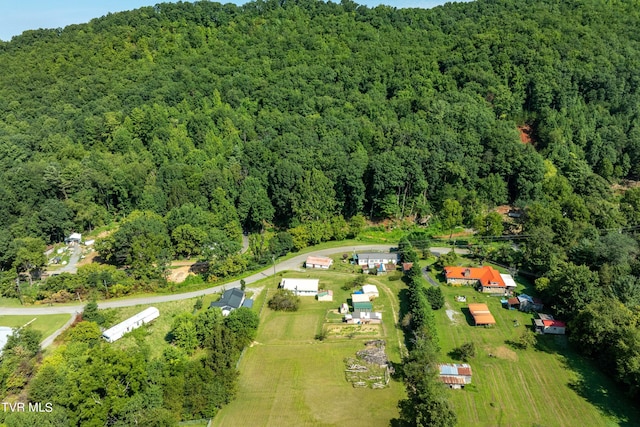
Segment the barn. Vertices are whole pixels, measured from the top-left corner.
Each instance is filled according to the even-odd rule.
[[[471,383],[472,377],[472,371],[469,364],[438,364],[439,372],[439,380],[453,389],[459,389],[464,388],[464,386]]]
[[[149,307],[141,312],[110,328],[104,331],[102,335],[104,339],[111,343],[119,339],[127,333],[158,318],[160,313],[158,309],[154,307]]]
[[[472,303],[467,306],[470,312],[474,319],[475,326],[486,325],[495,325],[496,323],[495,319],[489,310],[487,305],[483,303]]]

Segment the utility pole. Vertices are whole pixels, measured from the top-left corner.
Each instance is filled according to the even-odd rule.
[[[272,253],[273,270],[274,281],[274,285],[277,284],[276,273],[275,255],[273,254]]]
[[[16,274],[18,274],[16,278],[16,290],[18,294],[21,305],[24,305],[23,299],[21,294],[20,285],[19,273]]]

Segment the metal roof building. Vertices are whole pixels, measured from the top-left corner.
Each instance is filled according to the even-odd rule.
[[[316,296],[318,292],[319,284],[319,279],[307,279],[287,278],[283,278],[279,286],[284,289],[292,292],[298,296]]]
[[[150,322],[159,317],[159,310],[154,307],[148,307],[148,308],[118,324],[104,331],[102,335],[108,342],[113,342],[119,339],[127,333],[141,326]]]

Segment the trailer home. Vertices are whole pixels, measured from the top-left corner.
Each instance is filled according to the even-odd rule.
[[[150,322],[159,317],[159,310],[154,307],[150,307],[122,322],[104,331],[102,335],[104,339],[111,343],[119,339],[127,333],[141,326]]]

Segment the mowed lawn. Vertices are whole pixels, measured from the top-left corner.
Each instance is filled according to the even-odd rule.
[[[239,365],[240,374],[238,395],[234,401],[222,409],[213,421],[215,426],[388,426],[391,420],[398,417],[397,402],[405,397],[403,383],[391,380],[388,388],[377,390],[353,387],[345,378],[344,358],[355,357],[356,352],[364,348],[363,343],[369,339],[386,339],[391,343],[387,348],[388,356],[396,362],[400,359],[397,346],[398,336],[388,295],[379,287],[381,297],[374,302],[374,309],[382,309],[384,324],[370,336],[358,335],[354,338],[330,336],[321,343],[313,337],[321,330],[326,319],[335,319],[327,313],[346,300],[350,293],[341,289],[341,285],[356,276],[346,273],[310,271],[306,273],[285,273],[284,277],[311,277],[320,279],[320,287],[334,290],[334,302],[319,302],[311,297],[301,297],[302,303],[299,311],[291,313],[275,312],[265,307],[261,314],[261,322],[255,344],[247,349]],[[273,281],[266,280],[268,294],[273,294]]]
[[[4,326],[14,328],[23,326],[33,320],[29,325],[32,328],[42,333],[42,339],[46,338],[70,320],[70,314],[55,314],[53,315],[29,315],[25,316],[21,315],[17,316],[11,315],[0,315],[0,326]]]
[[[470,362],[473,372],[473,383],[463,390],[446,390],[458,416],[459,425],[490,426],[594,426],[638,425],[640,414],[618,388],[592,365],[579,356],[572,352],[564,336],[537,336],[537,348],[520,349],[512,344],[531,323],[532,315],[502,308],[498,297],[488,297],[468,287],[443,287],[447,306],[436,313],[443,362],[457,362],[447,353],[466,342],[474,342],[477,354]],[[465,308],[470,301],[487,303],[498,324],[490,328],[472,326],[473,320]],[[466,295],[467,304],[455,301],[455,295]]]

